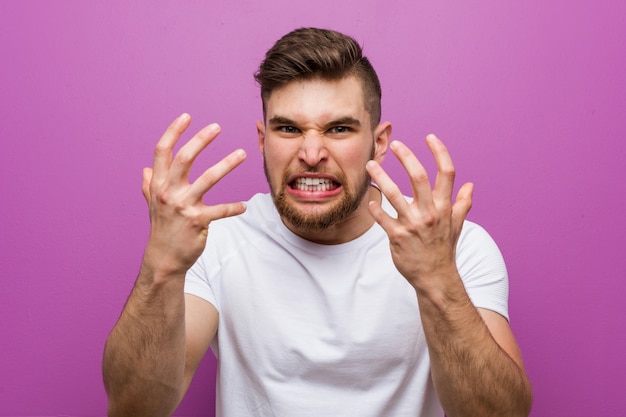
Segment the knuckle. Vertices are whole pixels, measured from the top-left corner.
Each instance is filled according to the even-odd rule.
[[[191,226],[195,229],[201,230],[208,229],[208,226],[209,222],[205,219],[202,217],[198,215],[191,217],[190,222]]]
[[[216,175],[210,170],[209,170],[205,172],[198,178],[199,182],[200,180],[205,187],[205,188],[209,188],[213,186],[219,179],[217,175]]]
[[[183,214],[186,217],[188,217],[192,219],[195,217],[195,213],[191,212],[190,211],[187,203],[183,200],[178,200],[171,202],[171,204],[176,212]]]
[[[398,227],[391,229],[388,231],[388,235],[389,239],[391,245],[396,246],[401,244],[409,234],[406,229]]]
[[[162,189],[157,191],[155,197],[156,195],[156,199],[159,204],[166,205],[170,203],[171,197],[170,193],[166,190]]]
[[[420,223],[427,227],[431,227],[435,226],[438,222],[438,216],[432,211],[428,211],[424,213],[423,213],[420,220],[421,220]]]
[[[387,196],[388,200],[393,201],[399,199],[404,199],[404,197],[401,192],[399,188],[395,187],[392,188],[387,191]]]
[[[452,166],[448,166],[446,167],[442,167],[440,171],[441,175],[443,175],[447,177],[454,178],[456,174],[456,171],[454,167]]]
[[[428,176],[425,171],[420,171],[420,172],[413,175],[413,180],[417,183],[425,183],[429,182],[429,180]]]
[[[426,227],[430,228],[436,225],[437,223],[436,219],[434,217],[430,216],[427,216],[423,218],[423,225]]]
[[[167,154],[171,151],[171,147],[164,143],[160,142],[155,146],[154,150],[154,154],[158,156]]]
[[[177,153],[175,157],[173,162],[178,165],[183,166],[187,165],[191,162],[193,161],[193,156],[181,150],[181,151]]]
[[[440,199],[435,202],[437,209],[441,214],[442,218],[443,217],[449,216],[452,211],[452,207],[453,207],[451,200],[444,198]]]

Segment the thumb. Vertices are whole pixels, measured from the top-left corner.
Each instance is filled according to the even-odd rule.
[[[152,174],[153,172],[152,168],[144,168],[142,174],[143,175],[142,192],[145,198],[148,203],[150,202],[150,186],[152,178]]]
[[[466,218],[472,206],[473,190],[474,186],[473,183],[465,183],[459,190],[457,194],[455,202],[452,208],[452,215],[453,223],[457,225],[461,225]]]

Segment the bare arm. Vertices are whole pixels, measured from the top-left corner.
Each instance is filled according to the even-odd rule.
[[[414,197],[412,204],[406,201],[398,188],[377,163],[369,161],[367,170],[399,214],[396,220],[385,213],[378,203],[370,203],[370,213],[389,235],[392,254],[396,267],[416,290],[421,317],[430,353],[433,382],[448,417],[479,416],[528,416],[531,403],[531,388],[524,370],[519,349],[506,319],[495,312],[476,309],[470,301],[456,267],[456,246],[463,223],[471,206],[472,184],[466,184],[461,187],[453,205],[452,195],[455,170],[446,148],[434,135],[428,135],[427,143],[437,162],[438,174],[432,189],[426,172],[412,152],[400,142],[392,143],[391,148],[410,176]]]
[[[106,343],[103,364],[104,381],[109,400],[109,416],[170,416],[181,401],[199,362],[211,342],[217,327],[217,311],[207,302],[183,293],[185,274],[200,255],[205,246],[209,223],[213,220],[242,213],[246,208],[240,203],[207,206],[203,204],[202,197],[213,185],[245,159],[242,149],[234,152],[203,173],[196,181],[190,184],[188,178],[191,166],[196,157],[219,133],[218,125],[210,125],[201,130],[172,157],[174,145],[190,123],[189,115],[182,115],[170,125],[156,146],[153,169],[144,169],[143,193],[149,205],[151,229],[140,272],[129,298]]]

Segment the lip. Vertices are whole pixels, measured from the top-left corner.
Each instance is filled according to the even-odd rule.
[[[292,175],[288,179],[286,188],[289,194],[300,200],[312,201],[317,200],[323,200],[331,198],[341,193],[342,191],[342,186],[336,177],[330,175],[317,173],[301,173]],[[305,190],[293,187],[294,182],[299,179],[322,179],[331,181],[333,184],[333,188],[326,190]]]

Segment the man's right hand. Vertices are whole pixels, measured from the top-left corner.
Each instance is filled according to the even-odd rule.
[[[243,149],[236,150],[202,173],[193,183],[188,182],[190,170],[195,158],[219,135],[220,127],[214,123],[203,128],[172,157],[174,147],[182,133],[186,130],[192,118],[184,112],[167,129],[156,145],[153,168],[143,168],[143,192],[149,207],[151,226],[150,236],[144,257],[143,268],[149,268],[154,275],[184,275],[201,254],[205,246],[210,221],[243,213],[246,209],[244,203],[233,203],[208,206],[203,203],[203,195],[247,157]]]
[[[201,199],[209,189],[244,160],[247,154],[242,150],[236,150],[200,175],[193,183],[188,182],[190,170],[195,158],[219,135],[220,127],[212,123],[201,130],[173,156],[173,150],[179,138],[189,125],[191,116],[183,114],[168,127],[156,146],[153,168],[143,169],[143,193],[148,203],[150,213],[151,229],[140,273],[119,319],[108,338],[103,359],[103,377],[109,401],[109,416],[170,416],[179,404],[200,361],[216,332],[219,314],[211,304],[191,295],[185,296],[183,291],[185,274],[205,249],[209,223],[213,220],[244,213],[244,203],[235,203],[206,206]]]

